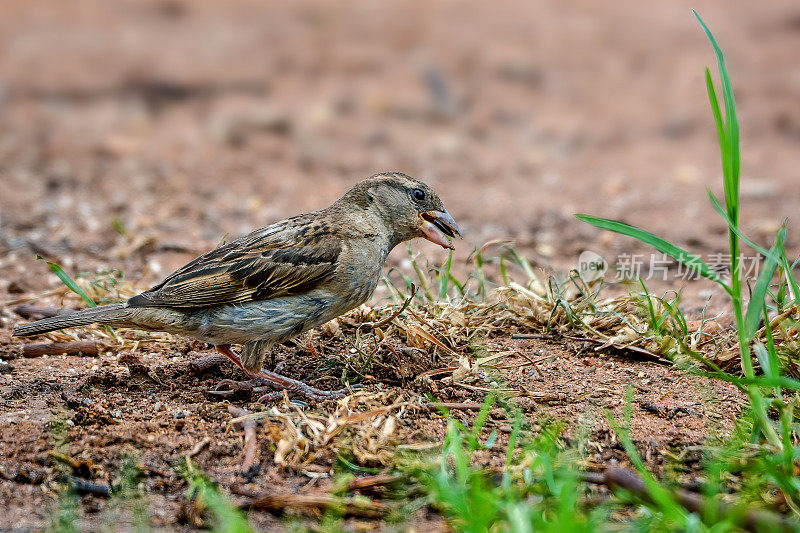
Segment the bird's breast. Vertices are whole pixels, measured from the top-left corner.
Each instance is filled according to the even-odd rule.
[[[388,253],[380,243],[370,239],[366,239],[357,246],[351,246],[343,255],[336,281],[340,285],[339,290],[354,307],[363,303],[372,295],[380,278]]]

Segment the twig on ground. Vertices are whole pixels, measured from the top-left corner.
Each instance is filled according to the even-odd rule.
[[[78,462],[70,456],[66,454],[51,450],[47,452],[48,457],[63,464],[69,466],[73,470],[77,469],[78,465]]]
[[[235,390],[208,390],[204,392],[209,396],[222,399],[232,397],[236,395],[239,392]]]
[[[365,490],[394,483],[404,478],[403,476],[390,474],[380,474],[376,475],[356,478],[349,482],[347,488],[349,491],[360,490]]]
[[[459,368],[458,366],[448,366],[450,367],[445,367],[426,371],[417,375],[417,379],[424,378],[428,378],[439,375],[445,374],[449,374],[453,372]]]
[[[631,470],[615,467],[609,467],[603,472],[583,472],[582,477],[586,482],[605,485],[612,490],[620,488],[630,491],[640,498],[650,501],[653,501],[645,483],[637,473]],[[784,532],[795,531],[795,524],[784,517],[767,511],[754,510],[746,513],[743,518],[744,522],[741,526],[748,531],[763,531]],[[708,512],[708,503],[700,495],[684,490],[680,490],[672,493],[673,498],[688,511],[702,515]],[[728,515],[730,510],[728,505],[720,503],[714,513],[719,516]]]
[[[611,348],[622,351],[630,351],[640,356],[645,359],[662,364],[671,364],[671,362],[655,353],[640,347],[629,345],[620,345],[612,342],[607,339],[603,339],[591,337],[559,334],[548,335],[544,334],[528,333],[518,333],[510,335],[512,339],[545,339],[556,340],[561,338],[578,341],[595,343],[601,345],[594,349],[597,351],[606,348]]]
[[[482,408],[482,404],[476,403],[445,402],[437,403],[432,403],[421,405],[422,408],[430,412],[437,412],[443,408],[451,410],[455,410],[478,411]]]
[[[244,444],[243,459],[241,469],[241,474],[245,476],[250,476],[255,466],[258,455],[258,445],[256,429],[256,422],[253,418],[245,416],[251,413],[244,409],[229,405],[228,410],[231,415],[238,419],[233,426],[244,431],[245,440]]]
[[[532,366],[539,376],[543,376],[544,375],[538,367],[538,363],[542,362],[555,356],[551,356],[553,355],[541,357],[537,359],[532,359],[526,354],[521,351],[517,353],[527,360],[530,366]],[[526,366],[528,365],[523,365]]]
[[[107,485],[93,482],[76,478],[72,478],[72,485],[74,492],[78,495],[92,495],[105,498],[111,495],[111,488]]]
[[[356,498],[341,498],[328,494],[265,494],[257,495],[237,489],[238,494],[252,497],[251,501],[241,504],[242,508],[268,511],[276,514],[280,514],[289,510],[310,513],[317,515],[329,508],[339,509],[345,517],[349,516],[369,518],[378,518],[387,514],[388,508],[385,504],[372,500],[366,500],[362,497]]]
[[[210,437],[206,436],[193,447],[190,451],[185,454],[187,457],[191,458],[200,453],[211,441]]]
[[[43,344],[27,344],[22,346],[21,351],[22,355],[27,358],[33,358],[45,355],[75,355],[96,356],[100,353],[96,341],[77,341],[75,342],[47,343]]]
[[[534,333],[517,333],[511,335],[511,339],[546,339],[550,338],[551,339],[555,337],[554,335],[549,335]]]
[[[552,405],[567,405],[575,403],[581,399],[580,397],[572,396],[562,393],[545,393],[529,391],[525,390],[523,396],[527,397],[537,403]]]
[[[214,370],[228,359],[221,354],[213,354],[190,362],[189,367],[192,374],[199,375]]]

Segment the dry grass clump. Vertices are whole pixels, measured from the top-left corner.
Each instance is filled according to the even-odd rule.
[[[398,434],[401,425],[412,425],[419,417],[419,412],[427,412],[435,407],[424,399],[399,389],[377,392],[358,391],[337,401],[327,414],[308,410],[287,401],[256,412],[234,418],[230,421],[231,427],[248,419],[261,422],[266,439],[274,444],[275,450],[273,459],[275,463],[293,472],[305,474],[312,477],[328,473],[336,462],[355,463],[361,467],[382,469],[394,465]]]

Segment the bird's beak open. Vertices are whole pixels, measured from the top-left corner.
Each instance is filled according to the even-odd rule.
[[[445,248],[455,249],[447,237],[461,237],[461,232],[452,216],[446,211],[437,211],[433,210],[421,213],[420,218],[420,229],[423,233],[426,239]]]

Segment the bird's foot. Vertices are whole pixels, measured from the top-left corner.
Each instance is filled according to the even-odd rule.
[[[213,390],[209,391],[210,395],[223,397],[234,396],[242,392],[249,392],[255,395],[262,393],[255,402],[259,403],[268,403],[284,399],[284,391],[291,395],[295,395],[314,400],[321,401],[342,398],[351,391],[347,388],[329,391],[319,389],[311,386],[301,381],[290,378],[268,371],[262,371],[257,373],[252,373],[252,378],[245,381],[238,381],[230,379],[225,379],[219,382]]]
[[[342,398],[352,391],[346,388],[329,391],[319,389],[311,386],[301,381],[297,380],[266,370],[262,370],[259,372],[253,373],[254,379],[260,379],[263,384],[267,384],[278,391],[262,395],[256,402],[265,403],[283,398],[283,391],[309,399],[320,401]]]
[[[253,393],[258,393],[270,390],[269,384],[258,378],[253,378],[245,381],[239,381],[231,379],[224,379],[219,382],[211,392],[228,392],[247,391]]]
[[[257,403],[266,403],[284,398],[284,390],[288,393],[319,401],[343,398],[351,391],[347,388],[330,391],[318,389],[300,381],[266,370],[255,372],[249,370],[244,367],[239,357],[231,350],[229,345],[217,345],[218,351],[227,357],[252,378],[246,381],[236,381],[228,379],[222,380],[209,394],[225,397],[233,395],[238,391],[250,391],[254,393],[265,392],[270,387],[278,390],[263,395],[258,398]]]
[[[254,378],[244,381],[239,381],[231,379],[224,379],[217,383],[215,387],[207,392],[211,396],[222,398],[249,398],[253,395],[263,393],[272,389],[260,379]]]

